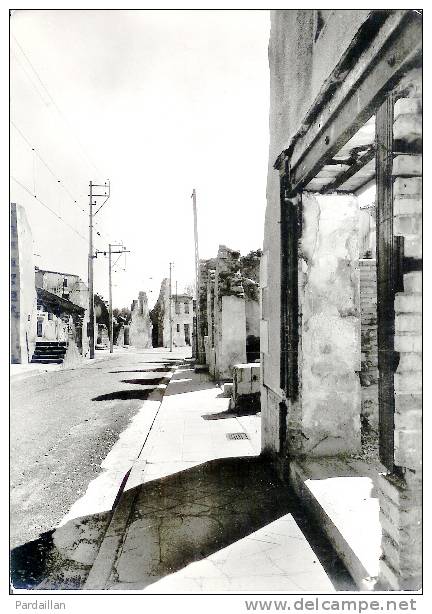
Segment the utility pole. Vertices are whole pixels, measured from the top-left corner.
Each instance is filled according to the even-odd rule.
[[[172,319],[172,268],[174,264],[175,263],[171,262],[169,264],[170,271],[169,276],[169,314],[170,336],[170,352],[172,352],[173,346],[173,340]]]
[[[204,362],[200,324],[201,317],[200,316],[200,276],[199,261],[198,238],[197,213],[196,196],[196,191],[194,187],[192,194],[193,204],[194,228],[195,258],[195,283],[196,291],[195,289],[196,301],[196,351],[197,355],[196,358],[199,364]]]
[[[112,290],[112,254],[117,254],[130,253],[130,250],[128,250],[120,244],[111,244],[110,242],[109,247],[109,327],[110,349],[110,353],[113,353],[113,313]],[[112,247],[121,247],[122,249],[118,251],[113,251]]]
[[[94,310],[94,283],[93,260],[96,257],[93,252],[93,219],[94,217],[106,203],[110,196],[110,184],[109,180],[102,185],[93,183],[91,180],[89,183],[89,244],[88,263],[88,278],[89,300],[89,320],[88,333],[90,349],[90,359],[94,359],[95,349],[95,333]],[[93,207],[97,205],[97,198],[101,198],[105,198],[100,207],[93,214]],[[104,190],[104,194],[96,194],[93,192],[93,188],[101,188]]]

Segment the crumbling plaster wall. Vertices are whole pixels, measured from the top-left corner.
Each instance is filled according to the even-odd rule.
[[[280,188],[279,173],[272,167],[280,153],[289,146],[290,141],[302,124],[307,111],[311,108],[324,82],[329,76],[361,25],[369,14],[368,10],[347,11],[343,10],[323,11],[324,26],[315,41],[317,12],[309,9],[271,10],[271,31],[269,45],[270,85],[270,138],[267,195],[263,249],[264,255],[265,285],[261,284],[262,322],[261,326],[262,412],[262,443],[264,451],[279,452],[279,405],[284,396],[280,388],[280,298],[281,279],[280,260],[281,255],[280,232]]]
[[[358,251],[358,227],[359,211],[357,199],[350,195],[321,195],[305,192],[302,199],[303,221],[303,230],[301,242],[301,271],[299,300],[300,314],[301,348],[299,363],[301,390],[301,438],[295,444],[304,453],[319,456],[353,452],[360,448],[360,383],[358,373],[361,369],[360,358],[360,307]]]

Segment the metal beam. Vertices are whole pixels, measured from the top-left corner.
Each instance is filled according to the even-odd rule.
[[[299,138],[290,149],[283,153],[291,159],[291,186],[294,194],[304,188],[319,171],[349,140],[374,113],[384,100],[389,91],[393,89],[405,72],[419,64],[422,50],[422,21],[414,12],[406,12],[400,20],[398,25],[388,32],[389,23],[385,23],[387,39],[381,45],[378,54],[367,50],[358,58],[358,63],[364,62],[366,53],[369,63],[362,67],[362,73],[354,84],[351,75],[346,77],[350,90],[344,81],[328,104],[315,119],[313,126],[310,126],[304,137]],[[373,47],[380,47],[377,43]]]

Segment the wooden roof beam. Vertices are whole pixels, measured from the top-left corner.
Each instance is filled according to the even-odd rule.
[[[372,146],[362,155],[358,157],[354,163],[350,167],[350,168],[337,176],[334,181],[323,187],[320,191],[324,194],[337,190],[343,184],[357,173],[367,164],[374,158],[375,154],[375,148],[376,147]]]

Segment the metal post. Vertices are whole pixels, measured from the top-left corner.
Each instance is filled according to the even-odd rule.
[[[200,319],[200,278],[199,261],[198,238],[197,216],[196,193],[195,187],[192,194],[193,204],[194,226],[195,259],[195,284],[196,288],[195,292],[196,298],[196,347],[197,354],[196,358],[199,363],[204,363],[203,350],[203,339],[201,339]]]
[[[170,352],[172,352],[173,341],[172,320],[172,267],[173,263],[171,261],[169,264],[170,269],[169,278],[169,314],[170,336]]]
[[[92,211],[93,203],[93,184],[91,180],[89,184],[90,191],[89,198],[90,196],[89,207],[89,243],[88,266],[88,275],[89,297],[89,333],[90,359],[94,359],[95,349],[94,311],[94,299],[93,276],[93,209]]]
[[[109,326],[110,348],[110,353],[113,353],[113,313],[112,292],[112,252],[111,250],[112,246],[110,242],[109,247]]]

